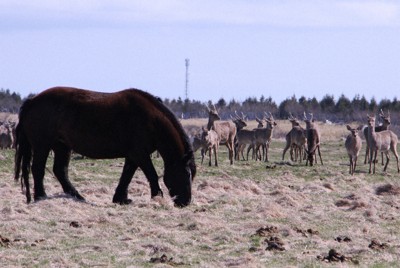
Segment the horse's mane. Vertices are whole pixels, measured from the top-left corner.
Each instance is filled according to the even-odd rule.
[[[145,98],[152,103],[166,116],[177,131],[180,137],[183,141],[185,150],[185,154],[193,154],[193,150],[188,136],[179,122],[179,121],[173,112],[165,105],[163,103],[161,99],[150,94],[150,93],[137,89],[131,89],[129,90],[134,90],[143,97]]]

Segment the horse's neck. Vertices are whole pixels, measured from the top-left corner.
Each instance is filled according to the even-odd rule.
[[[164,161],[165,165],[167,165],[170,163],[174,163],[182,158],[186,151],[187,151],[185,142],[179,137],[174,136],[173,134],[169,135],[174,138],[172,138],[166,139],[166,133],[160,132],[160,136],[163,136],[158,138],[159,140],[158,147],[157,149],[159,152]]]

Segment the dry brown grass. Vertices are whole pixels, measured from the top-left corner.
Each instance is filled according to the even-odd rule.
[[[128,190],[133,203],[127,206],[114,205],[111,201],[122,167],[122,160],[75,160],[71,162],[70,175],[75,186],[86,198],[87,202],[79,202],[64,195],[57,181],[47,171],[45,183],[49,199],[27,205],[18,185],[12,181],[12,151],[2,151],[0,172],[0,258],[2,267],[234,267],[326,267],[349,266],[358,264],[362,267],[394,267],[400,265],[400,185],[393,165],[389,164],[388,173],[367,174],[367,166],[360,163],[354,176],[348,175],[348,161],[341,137],[346,134],[345,126],[328,130],[332,136],[326,139],[322,148],[325,166],[307,167],[286,161],[280,161],[284,144],[282,139],[275,139],[271,147],[271,163],[239,161],[230,167],[226,150],[220,152],[220,168],[198,165],[198,174],[193,185],[194,200],[190,206],[182,209],[175,208],[169,197],[150,199],[149,188],[143,173],[137,171]],[[162,173],[162,159],[154,159],[158,172]],[[286,131],[286,124],[278,122],[282,132]]]

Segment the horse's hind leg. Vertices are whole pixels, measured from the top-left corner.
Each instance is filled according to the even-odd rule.
[[[71,150],[63,144],[57,144],[57,146],[53,149],[54,153],[54,160],[53,171],[56,177],[60,183],[63,189],[64,193],[68,194],[80,200],[84,200],[84,198],[82,197],[71,183],[68,177],[68,168],[71,154]]]
[[[43,199],[45,199],[47,196],[44,189],[43,178],[44,180],[45,168],[47,159],[50,150],[34,150],[32,164],[32,173],[34,180],[34,200],[37,201]]]
[[[122,205],[131,203],[133,201],[130,199],[128,199],[128,187],[131,181],[134,174],[138,167],[138,165],[132,161],[127,160],[126,158],[125,162],[118,186],[117,185],[113,199],[113,203],[118,203]]]

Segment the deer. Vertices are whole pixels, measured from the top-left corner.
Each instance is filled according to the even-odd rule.
[[[382,120],[383,120],[382,125],[378,126],[375,127],[375,132],[379,132],[384,130],[388,130],[391,123],[390,117],[390,113],[389,110],[387,116],[385,116],[385,115],[382,109],[381,108],[379,115]],[[366,150],[364,164],[367,164],[367,160],[370,161],[369,155],[369,151],[368,132],[368,126],[367,126],[363,129],[363,133],[366,140]],[[381,153],[382,165],[384,165],[383,156],[383,152]]]
[[[243,128],[247,126],[247,124],[245,121],[245,116],[242,112],[242,117],[239,116],[235,110],[235,117],[234,117],[231,115],[232,122],[235,123],[237,129],[237,133],[235,137],[234,146],[234,158],[237,160],[239,160],[239,146],[238,137],[239,133]]]
[[[221,119],[214,105],[214,109],[212,111],[209,107],[208,109],[209,115],[208,125],[207,123],[207,129],[212,130],[210,129],[214,130],[218,135],[218,138],[221,144],[225,144],[227,147],[229,152],[229,156],[230,164],[232,165],[233,164],[234,152],[234,141],[237,131],[236,125],[231,121],[221,121]]]
[[[349,174],[352,175],[354,174],[356,168],[358,156],[361,150],[362,145],[362,141],[359,135],[359,130],[363,129],[360,125],[358,128],[353,128],[349,125],[345,125],[350,132],[345,141],[345,146],[347,153],[348,154],[350,163]]]
[[[238,146],[237,145],[238,150],[237,154],[236,159],[239,160],[241,154],[242,157],[242,160],[245,160],[243,152],[246,146],[247,145],[252,146],[255,142],[255,130],[242,129],[240,130],[239,130],[237,134],[237,138]],[[248,159],[248,152],[247,154],[247,161]]]
[[[257,123],[258,123],[257,128],[253,129],[253,130],[257,129],[264,128],[264,124],[265,118],[263,118],[261,119],[256,116],[255,115],[255,119]],[[255,145],[253,143],[249,143],[249,146],[247,152],[247,160],[248,158],[248,157],[250,150],[253,150],[252,157],[254,160],[254,149]]]
[[[256,116],[255,118],[257,123],[258,123],[257,128],[263,128],[264,126],[264,118],[260,119]]]
[[[0,149],[10,149],[12,148],[14,143],[13,138],[12,131],[11,127],[7,124],[3,124],[5,125],[0,125]]]
[[[282,160],[284,160],[284,158],[286,151],[290,148],[291,159],[293,162],[293,148],[296,156],[295,161],[297,161],[297,150],[299,153],[299,160],[301,163],[302,159],[303,149],[304,149],[307,142],[305,129],[303,129],[300,125],[298,120],[291,114],[290,115],[288,119],[292,124],[292,128],[287,134],[285,138],[286,138],[286,145],[283,151]]]
[[[201,138],[202,133],[198,134],[197,134],[192,137],[191,136],[191,141],[193,148],[193,152],[195,152],[199,149],[201,148],[201,164],[203,164],[204,156],[206,154],[207,150],[207,145],[205,141]]]
[[[323,165],[323,162],[320,151],[320,145],[321,135],[318,128],[317,127],[313,118],[313,114],[311,112],[310,114],[311,118],[307,118],[305,111],[304,113],[304,119],[303,119],[306,124],[307,142],[307,151],[306,149],[307,157],[306,164],[307,166],[309,161],[310,162],[310,166],[313,166],[313,162],[317,163],[317,159],[315,155],[316,150],[318,150],[318,154],[321,162],[321,165]]]
[[[248,131],[244,129],[247,125],[245,121],[245,116],[242,112],[242,114],[241,118],[238,114],[235,110],[235,117],[231,116],[232,122],[235,123],[237,131],[236,133],[235,140],[235,159],[238,160],[240,159],[240,152],[242,155],[244,161],[243,151],[246,146],[246,144],[252,144],[248,142],[247,143],[247,138],[245,133]]]
[[[263,119],[265,120],[267,124],[265,128],[258,128],[254,129],[255,135],[254,146],[255,150],[253,150],[253,155],[257,161],[257,159],[263,160],[268,163],[268,153],[269,145],[272,139],[273,130],[274,128],[277,124],[273,117],[274,116],[270,113],[269,112],[269,117]],[[262,155],[258,156],[258,153],[261,146],[262,150]],[[250,148],[249,146],[247,154],[249,152]],[[265,115],[268,116],[268,115],[265,111]]]
[[[204,143],[209,153],[209,166],[212,166],[212,152],[214,152],[214,158],[215,166],[218,166],[218,160],[217,156],[219,145],[219,138],[217,132],[211,129],[212,130],[205,129],[203,126],[202,130],[201,139]]]
[[[368,139],[370,156],[369,167],[369,174],[375,174],[375,166],[377,154],[378,150],[384,153],[386,157],[386,163],[383,170],[385,173],[389,162],[389,150],[392,151],[396,159],[397,165],[397,169],[398,173],[400,172],[398,155],[397,150],[398,137],[395,133],[389,130],[385,130],[378,132],[375,131],[375,117],[367,115],[368,123]],[[372,162],[373,164],[373,172],[372,169]]]

